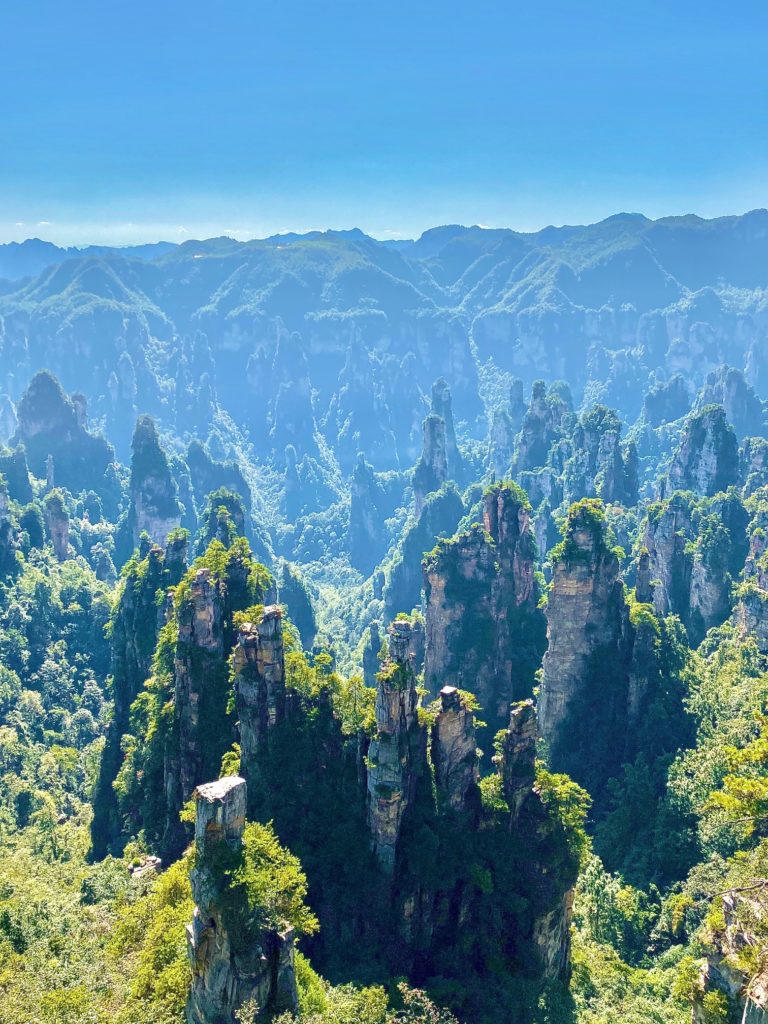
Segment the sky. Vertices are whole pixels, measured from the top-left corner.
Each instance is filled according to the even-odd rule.
[[[588,223],[624,210],[654,217],[693,212],[710,217],[768,205],[768,5],[764,1],[614,0],[466,0],[303,0],[130,0],[4,0],[0,5],[0,242],[37,236],[63,244],[119,244],[213,236],[260,237],[280,231],[357,226],[379,238],[412,237],[437,224],[464,223],[532,230],[551,223]]]

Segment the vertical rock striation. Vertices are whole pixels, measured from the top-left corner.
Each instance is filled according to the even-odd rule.
[[[298,1010],[298,999],[294,969],[293,933],[290,929],[282,933],[262,928],[247,907],[234,907],[228,889],[231,883],[226,867],[235,867],[242,862],[246,807],[246,782],[234,775],[200,786],[195,791],[195,862],[191,874],[192,892],[195,903],[192,923],[187,927],[187,942],[192,978],[186,1009],[187,1024],[234,1024],[238,1010],[251,1001],[262,1011]]]
[[[476,526],[448,541],[441,541],[424,563],[426,637],[425,686],[435,696],[446,683],[474,692],[493,725],[507,721],[511,701],[529,696],[545,644],[545,618],[538,605],[540,595],[535,573],[536,548],[530,521],[530,509],[524,493],[512,483],[490,487],[483,500],[483,527]]]
[[[281,608],[273,605],[265,608],[260,620],[255,623],[246,623],[241,626],[232,657],[235,699],[239,722],[242,773],[251,788],[255,785],[258,774],[258,755],[260,747],[265,743],[270,730],[284,719],[286,706],[284,651]]]
[[[369,767],[367,783],[368,799],[368,820],[374,852],[384,871],[390,874],[394,873],[398,841],[404,817],[414,798],[418,779],[426,767],[426,733],[419,727],[416,679],[410,658],[411,624],[404,620],[397,620],[388,628],[389,654],[379,674],[375,709],[376,731],[369,748],[368,759]]]
[[[607,529],[600,503],[586,499],[570,509],[563,543],[553,551],[553,581],[547,609],[548,647],[544,657],[539,709],[541,732],[548,744],[554,770],[567,772],[592,792],[604,781],[613,762],[621,756],[626,729],[628,690],[627,668],[631,654],[629,614],[619,573],[619,560],[607,541]]]

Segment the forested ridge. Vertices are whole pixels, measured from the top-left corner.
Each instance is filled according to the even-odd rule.
[[[230,1022],[556,1024],[759,1022],[768,1013],[768,403],[761,210],[737,219],[629,218],[529,235],[445,226],[414,242],[379,243],[358,232],[288,236],[245,244],[218,239],[138,252],[0,252],[0,383],[0,994],[8,1023],[226,1024]]]

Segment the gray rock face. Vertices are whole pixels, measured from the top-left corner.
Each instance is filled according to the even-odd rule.
[[[521,836],[535,836],[540,840],[550,835],[551,825],[536,787],[536,749],[538,734],[537,719],[533,701],[528,700],[516,704],[511,711],[509,725],[503,736],[501,748],[501,769],[503,794],[510,810],[509,829]],[[549,908],[535,917],[532,924],[531,942],[545,979],[568,978],[570,959],[570,927],[573,897],[572,889],[564,892],[561,888],[550,893]],[[531,891],[546,890],[553,882],[546,871],[534,859],[524,868]]]
[[[627,669],[631,648],[629,617],[616,555],[606,544],[604,530],[585,509],[575,506],[578,511],[570,516],[562,553],[554,564],[552,588],[547,609],[548,648],[544,657],[539,709],[541,733],[549,745],[553,767],[559,771],[574,771],[576,780],[588,786],[604,781],[604,768],[590,758],[592,778],[586,779],[583,771],[584,751],[577,749],[585,744],[603,750],[621,751],[625,734],[628,693]],[[595,734],[588,737],[574,734],[577,722],[589,723]]]
[[[449,479],[459,480],[461,476],[461,459],[458,449],[453,417],[451,392],[447,382],[441,377],[433,383],[432,391],[431,411],[442,419],[445,425],[447,474]]]
[[[376,733],[369,746],[367,787],[368,797],[368,820],[374,852],[385,871],[391,875],[394,870],[398,841],[404,816],[414,798],[417,780],[426,767],[426,731],[419,727],[418,712],[419,697],[416,688],[416,677],[410,660],[411,624],[404,620],[397,620],[389,627],[389,656],[378,676],[378,687],[375,707]]]
[[[519,491],[499,484],[488,491],[484,499],[483,528],[475,527],[450,541],[441,543],[424,565],[426,637],[425,686],[435,696],[446,683],[475,693],[491,722],[500,724],[508,719],[510,702],[531,692],[533,675],[544,649],[544,615],[538,608],[539,593],[534,571],[536,549],[530,522],[530,512]]]
[[[194,667],[195,650],[204,652],[216,658],[223,657],[223,595],[210,570],[204,568],[197,571],[192,583],[189,600],[179,613],[179,639],[174,665],[176,717],[179,731],[179,777],[183,800],[189,798],[199,778],[201,755],[199,735],[201,699],[206,677]]]
[[[187,927],[187,942],[192,978],[186,1009],[187,1024],[235,1024],[237,1011],[252,999],[260,1010],[288,1009],[296,1012],[298,1001],[294,970],[293,933],[289,930],[281,933],[253,927],[253,922],[244,922],[249,931],[247,944],[242,942],[232,926],[243,928],[243,921],[234,922],[226,900],[229,881],[221,866],[222,861],[237,863],[242,854],[246,807],[246,782],[240,777],[227,777],[197,788],[194,795],[196,804],[195,837],[195,865],[191,873],[192,889],[195,906],[192,923]]]
[[[455,687],[447,686],[440,691],[441,709],[432,728],[431,750],[437,790],[444,806],[458,812],[466,810],[471,799],[477,792],[478,770],[474,715],[463,703],[459,692]]]
[[[509,477],[514,451],[514,446],[516,431],[511,417],[505,409],[496,409],[493,413],[489,435],[488,466],[498,480]]]
[[[159,442],[154,422],[149,416],[141,416],[137,422],[132,445],[130,492],[131,505],[129,515],[133,545],[137,544],[142,533],[146,532],[152,541],[162,546],[166,544],[169,534],[181,524],[181,511],[177,499],[176,487],[172,478],[166,455]]]
[[[536,381],[533,386],[530,404],[523,420],[518,442],[514,468],[515,477],[524,470],[532,470],[545,464],[550,449],[559,436],[566,417],[570,411],[566,402],[551,390],[548,395],[544,381]]]
[[[653,585],[653,605],[657,615],[677,614],[683,621],[687,621],[690,608],[691,559],[686,550],[694,535],[689,504],[682,495],[674,495],[665,504],[657,517],[648,517],[642,542],[648,553],[647,570]]]
[[[708,992],[719,991],[726,995],[731,1003],[738,1008],[740,1024],[766,1024],[768,1020],[768,969],[763,955],[763,944],[756,932],[756,924],[763,924],[767,911],[765,897],[766,880],[759,889],[759,879],[755,881],[755,888],[748,892],[729,891],[721,896],[725,928],[702,962],[692,1014],[692,1024],[707,1024],[712,1019],[702,999]],[[756,959],[760,967],[753,973],[740,968],[736,962],[740,958],[742,962]]]
[[[421,513],[427,495],[439,489],[448,478],[447,446],[445,421],[439,416],[433,413],[424,420],[423,429],[423,446],[422,455],[413,473],[413,485],[416,516]]]
[[[70,557],[69,540],[69,517],[58,492],[54,492],[49,495],[45,505],[47,525],[57,562],[62,562]]]
[[[270,729],[283,720],[286,706],[284,652],[281,608],[275,605],[265,608],[259,623],[246,623],[241,627],[232,658],[236,707],[239,718],[242,772],[250,785],[255,781],[253,775],[257,770],[257,754]]]
[[[535,775],[536,744],[538,736],[535,708],[532,699],[516,704],[511,711],[509,726],[504,735],[502,748],[503,768],[502,775],[504,796],[510,809],[512,826],[518,820],[524,803],[533,790]]]
[[[738,444],[735,433],[727,420],[722,406],[710,405],[689,416],[683,436],[669,467],[666,480],[662,482],[661,491],[662,497],[676,490],[691,490],[699,494],[710,496],[738,482]]]

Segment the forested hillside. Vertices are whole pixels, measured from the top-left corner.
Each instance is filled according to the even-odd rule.
[[[595,225],[527,233],[446,226],[411,241],[381,243],[357,231],[286,235],[243,244],[224,238],[124,251],[0,246],[0,515],[0,1015],[9,1024],[251,1024],[255,1022],[493,1024],[710,1024],[768,1020],[768,284],[768,212],[710,221],[621,215]]]

